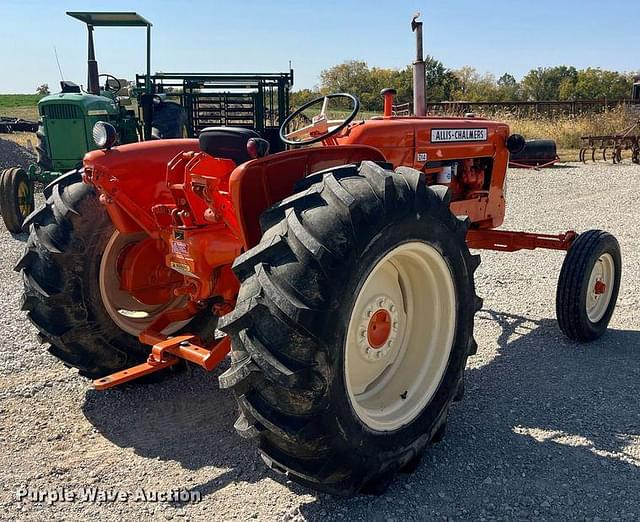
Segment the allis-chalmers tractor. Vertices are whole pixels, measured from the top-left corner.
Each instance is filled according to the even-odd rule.
[[[258,437],[261,455],[269,466],[310,487],[340,495],[383,491],[397,472],[414,469],[425,446],[442,438],[450,405],[462,397],[465,363],[478,349],[473,337],[474,315],[483,305],[474,288],[474,273],[481,259],[469,249],[512,251],[541,248],[568,251],[559,278],[556,304],[560,328],[571,340],[588,341],[603,335],[613,312],[620,282],[621,258],[617,240],[602,230],[554,235],[499,230],[505,214],[505,178],[510,151],[521,149],[523,140],[504,124],[477,118],[432,118],[423,116],[424,100],[416,93],[416,117],[392,116],[393,90],[385,90],[383,117],[356,122],[359,102],[349,94],[331,94],[302,106],[298,112],[322,106],[310,125],[290,133],[285,120],[280,137],[293,149],[269,155],[265,140],[249,129],[210,128],[197,139],[164,140],[113,147],[116,131],[107,124],[97,123],[94,131],[102,149],[86,154],[82,171],[66,174],[46,189],[46,206],[30,218],[28,248],[17,268],[25,274],[24,308],[55,356],[94,380],[97,389],[108,388],[188,361],[211,371],[231,352],[231,366],[218,378],[222,388],[233,388],[241,411],[235,427],[242,437]],[[329,120],[328,104],[336,99],[349,100],[352,112],[343,120]]]

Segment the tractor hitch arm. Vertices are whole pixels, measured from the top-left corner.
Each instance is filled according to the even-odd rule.
[[[466,241],[469,248],[510,252],[525,250],[545,249],[567,251],[577,236],[576,231],[569,231],[556,235],[487,229],[470,229],[467,233]]]
[[[230,338],[226,336],[220,339],[210,348],[198,345],[193,335],[184,335],[169,338],[159,335],[158,336],[147,361],[143,363],[98,379],[93,382],[95,390],[104,390],[165,369],[176,364],[183,359],[199,365],[208,371],[213,370],[226,356],[230,350]]]

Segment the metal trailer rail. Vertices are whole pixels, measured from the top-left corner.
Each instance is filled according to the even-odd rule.
[[[294,80],[293,69],[286,73],[157,73],[149,77],[152,94],[164,94],[168,97],[177,99],[185,110],[190,136],[197,136],[204,128],[214,126],[234,126],[254,129],[270,142],[272,151],[284,150],[278,138],[278,129],[289,113],[290,91]],[[142,88],[146,79],[146,75],[136,75],[136,88]]]

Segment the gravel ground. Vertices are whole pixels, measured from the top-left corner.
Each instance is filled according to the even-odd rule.
[[[601,165],[562,167],[542,172],[512,170],[509,185],[509,209],[505,227],[544,232],[602,227],[616,234],[623,249],[624,273],[619,303],[608,333],[598,342],[583,346],[566,341],[556,326],[554,305],[555,287],[563,256],[555,252],[485,253],[477,278],[478,293],[486,299],[475,323],[480,352],[468,364],[466,398],[453,409],[446,440],[430,448],[416,474],[399,476],[385,496],[337,499],[307,491],[268,471],[257,457],[253,443],[234,434],[235,406],[230,393],[218,389],[216,377],[196,369],[161,383],[102,392],[93,391],[88,382],[47,354],[22,313],[18,312],[21,283],[11,268],[20,255],[25,237],[0,233],[0,300],[5,332],[0,357],[0,518],[10,520],[133,520],[163,519],[196,520],[363,520],[510,519],[640,520],[640,309],[638,192],[640,167]],[[70,494],[92,486],[102,492],[165,491],[180,487],[201,493],[201,502],[151,501],[58,502],[52,505],[31,500],[16,501],[16,492],[22,487],[32,492],[62,490]]]
[[[10,139],[0,138],[0,170],[11,167],[20,166],[24,168],[28,167],[29,163],[35,161],[35,154],[21,143],[17,143],[17,141],[26,142],[31,138],[35,141],[35,135],[28,133],[17,133],[18,138]]]

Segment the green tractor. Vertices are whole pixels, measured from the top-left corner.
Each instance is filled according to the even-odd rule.
[[[11,233],[21,232],[24,219],[34,210],[34,182],[48,184],[65,172],[80,167],[84,154],[97,148],[101,126],[95,126],[100,121],[109,122],[118,131],[118,143],[124,144],[146,139],[184,137],[188,135],[186,114],[180,105],[166,100],[164,96],[152,94],[150,79],[150,32],[152,24],[136,13],[126,12],[67,12],[68,15],[85,23],[88,31],[88,75],[86,92],[70,81],[61,81],[61,92],[49,95],[41,99],[38,104],[40,119],[37,135],[37,161],[25,170],[19,167],[8,168],[0,173],[0,209],[5,225]],[[99,74],[94,48],[93,29],[100,26],[113,27],[147,27],[146,80],[143,89],[134,89],[131,97],[118,96],[123,87],[121,80],[110,74]],[[137,112],[133,105],[134,100],[137,105]],[[141,112],[144,123],[138,117]],[[101,77],[105,81],[100,85]]]

